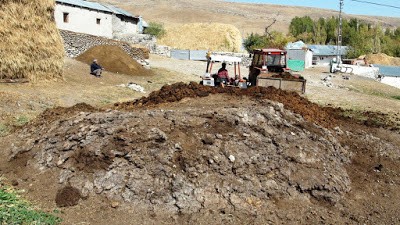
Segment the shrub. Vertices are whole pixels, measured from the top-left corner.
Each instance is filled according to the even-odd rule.
[[[163,37],[166,33],[165,29],[163,25],[163,24],[158,23],[154,22],[150,22],[148,27],[144,30],[144,33],[147,34],[154,36],[157,38],[159,38]]]

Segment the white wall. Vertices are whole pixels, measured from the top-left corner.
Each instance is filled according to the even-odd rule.
[[[112,14],[108,14],[104,12],[100,12],[92,10],[70,6],[58,4],[56,4],[55,11],[55,20],[58,28],[64,30],[72,31],[73,32],[82,33],[110,38],[114,37],[113,36],[112,25]],[[64,13],[69,13],[69,22],[67,23],[64,22]],[[101,19],[100,24],[96,24],[96,19]]]
[[[341,64],[339,69],[338,67],[337,69],[337,64],[335,63],[332,64],[333,69],[345,73],[353,73],[353,74],[369,78],[374,79],[378,79],[379,69],[378,67],[372,67],[356,65]]]
[[[329,66],[331,61],[331,60],[336,58],[336,56],[315,56],[314,54],[314,57],[317,57],[317,62],[315,66]]]
[[[381,80],[382,83],[398,88],[400,88],[400,77],[383,77]]]
[[[307,50],[305,54],[305,68],[309,68],[313,66],[312,65],[313,52],[309,50]]]
[[[133,35],[138,33],[138,29],[137,22],[134,21],[134,19],[129,19],[128,22],[126,17],[124,22],[118,16],[114,15],[112,17],[113,31],[113,35],[114,37],[118,37],[126,35]]]

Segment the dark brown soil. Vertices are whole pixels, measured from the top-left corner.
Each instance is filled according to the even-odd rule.
[[[65,207],[74,206],[78,204],[81,197],[80,191],[76,188],[69,186],[67,186],[62,188],[57,192],[55,200],[58,207]]]
[[[94,59],[97,59],[99,64],[103,67],[108,71],[116,73],[120,73],[128,75],[137,76],[143,76],[150,75],[153,73],[149,70],[144,69],[142,65],[132,58],[122,49],[118,46],[104,45],[100,45],[91,48],[82,54],[75,58],[80,61],[90,65]],[[90,72],[89,69],[90,67],[88,65],[88,73]]]
[[[192,81],[190,84],[181,83],[177,83],[170,85],[163,86],[159,91],[154,91],[147,97],[143,97],[133,102],[117,103],[114,105],[116,109],[123,110],[127,110],[143,106],[149,107],[164,103],[179,101],[185,98],[192,98],[205,97],[211,94],[225,94],[236,97],[247,96],[253,99],[267,99],[282,103],[285,108],[301,115],[308,121],[328,128],[332,128],[336,126],[340,123],[358,123],[373,127],[384,127],[393,130],[400,130],[400,123],[396,124],[388,119],[389,115],[383,113],[369,112],[362,112],[360,113],[347,110],[346,111],[339,108],[327,107],[322,107],[314,103],[294,92],[289,92],[271,87],[253,87],[246,89],[241,89],[233,87],[218,88],[201,85]]]

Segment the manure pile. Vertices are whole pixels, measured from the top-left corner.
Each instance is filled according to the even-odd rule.
[[[166,27],[166,35],[159,40],[159,44],[164,45],[170,46],[177,49],[206,50],[217,51],[240,52],[242,44],[242,37],[240,31],[234,26],[229,24],[215,23],[193,23],[191,24],[175,25],[171,25]]]
[[[352,154],[340,140],[350,140],[370,146],[382,155],[398,155],[397,147],[364,133],[358,134],[343,131],[339,128],[327,129],[303,118],[302,114],[309,115],[304,108],[296,108],[296,102],[301,102],[317,116],[328,113],[295,94],[274,89],[258,88],[244,90],[236,89],[205,89],[195,83],[187,84],[179,83],[163,87],[160,91],[151,93],[149,97],[140,99],[135,102],[115,105],[115,109],[100,110],[84,104],[69,108],[49,109],[33,123],[25,127],[3,140],[9,148],[10,163],[18,165],[15,169],[41,173],[51,172],[57,174],[53,182],[59,186],[56,198],[58,206],[71,206],[90,198],[104,198],[127,207],[153,212],[157,215],[186,216],[195,222],[227,223],[226,218],[233,224],[242,223],[260,224],[269,221],[275,224],[284,221],[311,223],[319,220],[330,223],[348,223],[352,221],[351,214],[343,214],[347,209],[343,209],[346,196],[353,188],[346,166],[351,162]],[[286,100],[282,103],[269,100],[261,96]],[[296,113],[288,109],[298,109]],[[335,204],[342,207],[332,208]]]
[[[61,78],[64,59],[64,49],[61,37],[56,26],[54,19],[54,0],[48,0],[34,1],[30,0],[0,0],[0,38],[2,41],[0,43],[0,79],[27,79],[34,81],[56,78]]]

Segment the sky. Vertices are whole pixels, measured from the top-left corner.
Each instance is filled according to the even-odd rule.
[[[394,6],[398,8],[393,8],[380,6],[376,5],[357,2],[350,0],[344,0],[344,6],[343,10],[346,14],[369,15],[379,16],[400,17],[400,0],[359,0],[363,1]],[[331,9],[339,11],[339,0],[228,0],[234,2],[257,3],[262,3],[283,5],[298,6],[302,6],[320,8]]]

